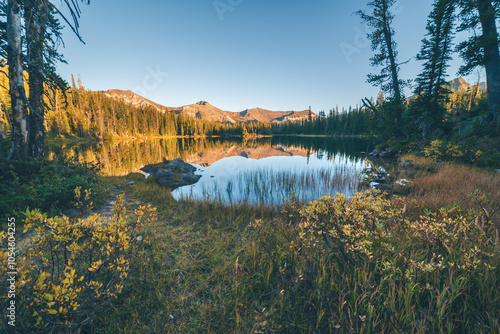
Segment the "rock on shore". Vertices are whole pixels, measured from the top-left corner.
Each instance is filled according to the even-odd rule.
[[[161,185],[172,189],[172,190],[180,187],[196,183],[202,176],[194,174],[196,167],[185,162],[180,158],[172,160],[157,164],[144,166],[140,170],[155,177],[156,182]]]

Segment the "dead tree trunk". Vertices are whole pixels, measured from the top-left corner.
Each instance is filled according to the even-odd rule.
[[[22,57],[21,30],[21,0],[8,0],[7,9],[7,62],[9,69],[9,85],[13,118],[12,129],[12,147],[9,155],[9,159],[25,160],[29,155],[29,143],[30,123],[28,118],[28,114],[26,96],[24,85]]]

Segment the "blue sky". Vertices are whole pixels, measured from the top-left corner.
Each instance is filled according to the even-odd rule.
[[[314,112],[327,111],[337,105],[341,108],[355,105],[364,97],[376,96],[379,90],[366,83],[366,74],[372,72],[368,62],[372,54],[369,43],[364,37],[365,28],[354,12],[359,9],[366,10],[366,0],[339,1],[327,0],[306,1],[262,0],[101,0],[82,7],[80,30],[86,45],[79,42],[69,29],[65,30],[65,48],[60,49],[70,64],[59,64],[58,71],[69,82],[72,74],[80,75],[84,86],[91,90],[130,89],[156,102],[169,106],[180,106],[204,100],[224,110],[239,111],[248,108],[259,107],[274,110],[303,110],[311,106]],[[401,68],[402,79],[413,79],[419,71],[421,64],[414,59],[424,35],[427,16],[431,9],[432,0],[400,0],[395,9],[397,13],[394,23],[400,61],[411,59],[410,63]],[[449,71],[450,79],[454,78],[461,61],[455,58]],[[478,80],[475,74],[467,80]]]

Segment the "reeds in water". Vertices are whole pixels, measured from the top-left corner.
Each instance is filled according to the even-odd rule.
[[[299,169],[278,170],[268,167],[262,167],[257,169],[241,171],[235,174],[223,183],[215,181],[210,184],[201,184],[201,191],[195,192],[193,187],[188,191],[184,191],[180,198],[195,200],[209,200],[218,201],[229,204],[237,204],[244,203],[274,205],[290,199],[291,193],[295,194],[297,200],[304,203],[318,198],[325,195],[334,195],[339,192],[351,197],[358,188],[360,170],[350,165],[343,164],[324,167],[297,170]]]

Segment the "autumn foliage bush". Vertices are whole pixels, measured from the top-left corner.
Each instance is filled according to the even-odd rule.
[[[106,217],[96,214],[84,219],[71,219],[65,216],[49,218],[37,210],[26,211],[25,232],[32,232],[33,236],[29,240],[25,250],[21,250],[17,258],[17,277],[16,296],[17,314],[16,327],[8,326],[4,327],[22,333],[52,330],[56,331],[77,329],[87,324],[112,301],[118,297],[126,283],[130,268],[130,262],[138,242],[136,235],[139,227],[156,219],[155,209],[150,206],[137,208],[133,219],[128,216],[121,195],[114,207],[114,216]],[[3,268],[7,268],[8,252],[0,249],[0,261]],[[80,200],[81,190],[77,188],[77,202],[82,203],[89,198],[89,192]],[[1,294],[0,303],[3,309],[8,300],[6,294]],[[1,282],[6,282],[6,272],[2,270],[0,276]],[[7,241],[6,234],[2,233],[0,240],[2,245]],[[2,314],[3,326],[7,321]]]
[[[499,271],[500,252],[498,231],[483,211],[473,210],[459,212],[447,209],[426,212],[417,217],[408,216],[404,200],[396,198],[390,201],[378,193],[369,191],[347,198],[340,194],[335,198],[325,197],[301,207],[290,202],[286,206],[283,219],[280,224],[260,220],[250,225],[256,234],[256,241],[252,243],[245,258],[240,257],[240,264],[254,280],[242,280],[239,289],[258,297],[248,309],[262,310],[246,325],[256,333],[280,332],[363,333],[381,333],[497,332],[500,328],[497,316],[500,312]]]

